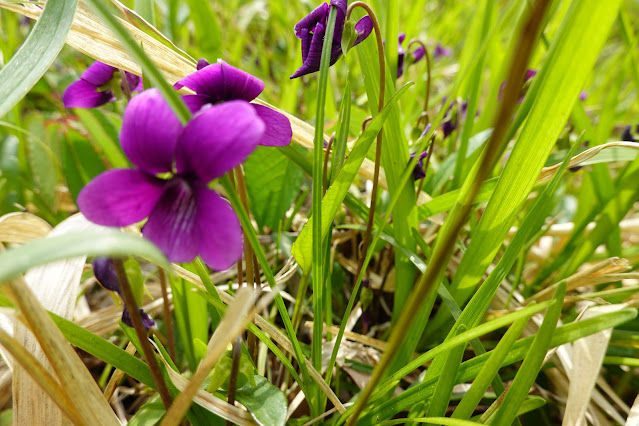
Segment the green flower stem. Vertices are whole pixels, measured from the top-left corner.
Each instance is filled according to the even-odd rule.
[[[113,258],[115,270],[120,286],[121,292],[125,305],[128,310],[141,347],[161,399],[167,411],[172,404],[172,400],[170,395],[161,370],[155,357],[155,353],[150,344],[143,324],[143,320],[141,316],[127,277],[122,260],[117,258]]]
[[[385,94],[386,68],[383,43],[381,30],[376,16],[372,9],[365,3],[361,1],[356,1],[347,8],[346,20],[349,20],[353,10],[358,7],[364,9],[371,19],[376,36],[380,74],[380,80],[378,107],[378,112],[382,110],[384,106]],[[377,136],[373,183],[367,226],[363,239],[362,248],[362,253],[365,254],[368,248],[374,223],[376,201],[377,199],[379,174],[381,159],[383,132],[381,128]],[[355,276],[355,281],[361,272],[364,264],[364,256],[360,256],[358,267],[358,272]]]
[[[414,289],[390,336],[387,349],[372,373],[370,380],[360,395],[347,421],[347,425],[354,425],[376,386],[390,365],[399,349],[403,347],[403,341],[412,331],[411,329],[416,319],[427,316],[432,308],[433,297],[455,246],[455,240],[466,219],[481,185],[490,173],[501,150],[504,138],[508,130],[527,66],[549,1],[539,0],[533,6],[530,14],[521,32],[515,48],[509,75],[504,93],[504,98],[496,117],[493,133],[477,164],[473,169],[462,189],[463,193],[451,211],[442,229],[427,269]],[[423,301],[429,302],[426,306]]]
[[[176,358],[174,336],[173,330],[171,313],[168,296],[167,285],[167,281],[166,272],[160,267],[158,271],[162,294],[163,298],[163,307],[164,311],[166,328],[168,344],[169,348],[169,353],[172,360],[175,362]]]
[[[424,103],[423,111],[425,115],[426,121],[424,125],[428,124],[428,113],[429,103],[431,88],[431,68],[430,55],[428,50],[425,44],[421,41],[417,39],[412,39],[409,43],[406,50],[407,55],[412,45],[416,44],[420,46],[424,49],[424,54],[426,63],[427,71],[426,91]]]
[[[317,371],[321,371],[322,359],[322,343],[323,329],[324,271],[325,253],[322,235],[321,207],[324,183],[323,172],[323,155],[325,107],[330,57],[337,12],[337,6],[331,5],[328,17],[321,57],[317,91],[316,126],[315,125],[312,191],[312,209],[313,223],[312,234],[313,238],[312,249],[312,274],[313,308],[314,315],[311,351],[311,363]],[[312,383],[310,388],[312,397],[308,400],[313,417],[320,414],[321,395],[319,387]]]
[[[235,340],[233,344],[232,361],[232,366],[230,375],[229,382],[227,397],[227,402],[232,405],[234,404],[237,387],[237,382],[239,370],[241,353],[242,343],[242,339],[238,336]],[[231,426],[233,424],[227,420],[227,425]]]

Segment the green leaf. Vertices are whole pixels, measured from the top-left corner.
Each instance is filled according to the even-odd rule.
[[[298,194],[303,178],[303,171],[293,163],[289,161],[287,157],[278,150],[271,147],[259,146],[244,163],[245,178],[252,212],[257,222],[260,227],[268,227],[272,230],[277,230],[282,219]]]
[[[0,117],[2,117],[18,103],[40,79],[55,60],[65,43],[67,34],[70,30],[78,0],[49,0],[30,34],[20,48],[6,65],[0,71]]]
[[[255,386],[247,385],[237,390],[236,399],[248,409],[258,423],[262,425],[269,426],[283,425],[286,423],[287,407],[288,406],[286,396],[280,389],[273,385],[265,378],[259,375],[254,375]]]
[[[140,237],[113,229],[100,229],[98,230],[89,230],[36,240],[18,247],[10,249],[0,255],[0,283],[8,280],[17,275],[25,272],[31,268],[55,261],[84,255],[91,256],[101,255],[110,256],[121,256],[130,255],[143,257],[170,271],[170,265],[162,252],[151,242]]]
[[[322,200],[322,237],[325,237],[332,222],[351,185],[373,142],[390,113],[392,108],[406,91],[414,83],[410,82],[404,86],[392,97],[384,108],[370,123],[358,139],[355,144],[340,172]],[[312,228],[313,218],[312,216],[302,230],[292,248],[292,252],[297,262],[304,271],[308,271],[311,266],[312,236]]]
[[[132,426],[140,426],[153,425],[157,424],[166,413],[165,407],[157,394],[150,399],[150,400],[137,410],[133,417],[128,420],[127,425]]]
[[[348,52],[354,45],[357,39],[358,34],[355,28],[355,24],[350,20],[345,22],[342,34],[341,45],[342,49],[342,53],[346,56]]]

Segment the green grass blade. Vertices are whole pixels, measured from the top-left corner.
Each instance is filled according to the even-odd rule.
[[[395,237],[402,246],[414,251],[416,246],[412,236],[412,229],[417,227],[416,202],[414,186],[407,183],[402,185],[401,175],[409,161],[408,147],[401,121],[400,112],[398,106],[393,106],[383,130],[382,157],[382,163],[386,177],[390,196],[399,193],[399,198],[393,211],[393,217],[402,219],[394,222]],[[379,96],[379,68],[376,44],[371,36],[355,48],[364,77],[369,107],[371,114],[376,114]],[[396,253],[395,260],[396,287],[394,299],[393,323],[405,303],[412,288],[415,276],[414,268],[411,262],[400,253]],[[394,82],[396,75],[386,69],[386,94],[394,92]],[[387,46],[394,45],[395,41],[387,41]]]
[[[489,422],[496,425],[507,424],[511,424],[515,419],[519,407],[524,401],[541,368],[547,352],[550,347],[553,335],[562,310],[566,289],[565,283],[562,283],[557,289],[553,297],[552,304],[549,308],[528,352],[511,385],[507,390],[505,396],[496,412],[494,416],[490,418]]]
[[[321,203],[322,210],[321,221],[322,240],[327,234],[330,226],[340,206],[347,194],[349,189],[375,138],[389,116],[392,108],[413,83],[407,83],[393,96],[382,110],[371,122],[358,139],[353,149],[350,153],[340,172],[331,186],[326,193]],[[297,262],[304,271],[308,271],[311,264],[312,245],[314,238],[311,232],[317,221],[314,214],[304,227],[293,246],[292,252]]]
[[[98,255],[113,256],[121,256],[130,255],[143,257],[170,271],[170,265],[163,254],[153,243],[140,237],[113,229],[102,229],[100,230],[89,230],[36,240],[15,248],[10,249],[0,255],[0,283],[5,282],[15,276],[25,272],[31,268],[64,259],[80,256],[94,256]]]
[[[46,4],[40,18],[27,38],[20,48],[9,61],[0,71],[0,118],[6,115],[31,89],[47,71],[58,55],[65,43],[67,34],[70,30],[78,0],[50,0]]]
[[[144,52],[143,48],[127,31],[118,21],[103,1],[99,0],[86,0],[86,2],[109,29],[119,38],[123,45],[131,55],[141,66],[145,79],[149,79],[152,84],[159,89],[165,99],[182,123],[187,123],[191,115],[186,106],[178,94],[173,88],[164,78],[158,69]]]
[[[615,20],[621,0],[603,3],[594,0],[573,2],[552,45],[547,59],[539,73],[533,86],[538,86],[538,93],[525,124],[493,194],[479,223],[453,281],[452,291],[459,302],[467,299],[501,245],[505,236],[519,212],[556,140],[563,128],[574,103],[578,99],[578,95],[591,71]]]
[[[507,354],[523,330],[530,317],[529,316],[520,319],[513,323],[509,329],[500,340],[481,370],[473,382],[470,389],[466,393],[456,408],[451,417],[459,419],[469,419],[479,404],[494,377],[498,374],[501,365]]]

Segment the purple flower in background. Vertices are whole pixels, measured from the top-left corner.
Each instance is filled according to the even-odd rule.
[[[322,49],[330,7],[328,3],[322,3],[315,9],[302,19],[295,26],[295,36],[302,41],[302,53],[303,65],[290,77],[291,79],[315,72],[319,71],[320,66]],[[347,0],[331,0],[330,5],[337,6],[337,14],[331,50],[330,65],[332,65],[338,60],[342,53],[341,45],[342,33],[344,25],[347,8]],[[355,29],[358,35],[354,45],[358,44],[366,38],[373,30],[373,25],[370,17],[364,16],[355,25]]]
[[[581,101],[585,101],[587,99],[588,93],[584,90],[580,92],[579,96],[579,100]]]
[[[406,53],[402,46],[405,39],[405,33],[401,33],[399,36],[398,45],[398,59],[397,74],[397,78],[399,78],[403,75],[404,69],[405,55]],[[422,59],[425,53],[424,47],[420,46],[412,52],[413,59],[411,63],[415,63]]]
[[[413,170],[413,176],[414,180],[418,180],[424,178],[426,175],[424,168],[424,160],[428,155],[427,151],[423,151],[419,156],[419,158]],[[409,155],[411,160],[417,155],[415,153]]]
[[[465,101],[460,103],[451,103],[443,118],[442,125],[443,139],[447,138],[458,127],[459,119],[465,120],[467,112],[468,102]],[[446,96],[442,100],[442,104],[445,104],[446,100]],[[455,109],[454,108],[455,105],[459,105],[459,107]],[[476,116],[480,114],[477,112]]]
[[[65,91],[63,97],[63,101],[65,108],[94,108],[116,100],[116,98],[112,91],[105,87],[113,80],[116,68],[105,64],[101,62],[94,62],[81,76],[79,80],[71,84]],[[140,77],[128,72],[124,72],[131,92],[134,92],[143,90],[142,80]]]
[[[438,43],[435,48],[433,52],[433,57],[434,59],[438,59],[442,57],[447,57],[452,55],[452,49],[442,46],[441,43]]]
[[[149,217],[142,230],[143,235],[158,246],[172,262],[189,262],[199,254],[204,261],[216,270],[228,269],[242,255],[242,232],[237,216],[227,201],[207,186],[208,182],[218,178],[244,161],[262,139],[265,129],[264,123],[250,104],[242,100],[231,101],[205,108],[183,126],[157,90],[152,88],[136,96],[129,103],[124,114],[120,140],[124,153],[138,169],[117,169],[108,171],[96,177],[80,192],[77,202],[82,213],[90,220],[100,225],[117,227],[128,226]]]
[[[636,142],[637,140],[637,134],[639,134],[639,125],[634,126],[634,133],[633,130],[633,126],[627,125],[624,129],[622,133],[622,139],[623,141],[632,142]]]
[[[113,259],[106,257],[95,257],[92,263],[94,274],[97,280],[105,289],[118,293],[123,300],[123,298],[118,279],[115,270]],[[139,310],[143,320],[143,326],[147,331],[156,323],[140,308]],[[133,327],[129,311],[125,306],[122,315],[122,322],[128,326]]]
[[[264,83],[259,79],[220,60],[216,63],[209,65],[205,59],[199,59],[198,64],[198,71],[178,81],[173,87],[177,90],[186,87],[192,90],[197,94],[182,95],[183,100],[194,114],[206,105],[235,100],[252,101],[264,90]],[[256,114],[261,118],[266,127],[262,138],[259,142],[260,145],[269,146],[284,146],[290,143],[292,136],[290,121],[282,114],[266,106],[255,104],[248,104],[254,109]]]
[[[525,74],[524,81],[520,95],[520,97],[517,102],[518,103],[523,102],[524,97],[528,87],[530,83],[529,82],[537,73],[537,71],[533,69],[528,69]],[[498,100],[502,100],[503,96],[503,91],[505,90],[506,82],[505,80],[500,86],[498,96]]]

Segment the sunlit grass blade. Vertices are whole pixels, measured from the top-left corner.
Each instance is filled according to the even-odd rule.
[[[558,287],[553,297],[552,304],[549,308],[525,358],[515,378],[507,390],[504,398],[500,402],[499,407],[494,416],[489,419],[490,424],[510,424],[516,417],[518,408],[525,399],[541,368],[546,354],[551,344],[552,337],[561,313],[566,290],[565,284]]]
[[[330,226],[353,181],[375,138],[389,116],[392,108],[413,83],[408,83],[395,94],[384,108],[371,122],[358,139],[342,168],[322,200],[322,225],[322,237],[326,236]],[[302,230],[293,247],[292,252],[300,266],[306,272],[310,266],[310,256],[312,249],[312,227],[316,220],[313,215]]]
[[[78,0],[48,0],[39,20],[21,47],[0,71],[0,119],[18,102],[25,96],[47,71],[58,55],[65,43],[66,38],[71,26]]]
[[[480,402],[494,377],[498,373],[502,363],[506,356],[526,325],[530,317],[525,317],[514,322],[491,353],[490,357],[486,362],[480,372],[474,380],[471,386],[457,406],[451,417],[459,419],[469,419]]]
[[[533,85],[538,91],[527,119],[499,181],[498,185],[484,212],[453,281],[453,293],[460,302],[467,299],[491,260],[495,255],[533,185],[537,175],[565,124],[572,106],[576,100],[607,38],[621,1],[604,4],[596,1],[574,1],[550,49],[548,56]]]

